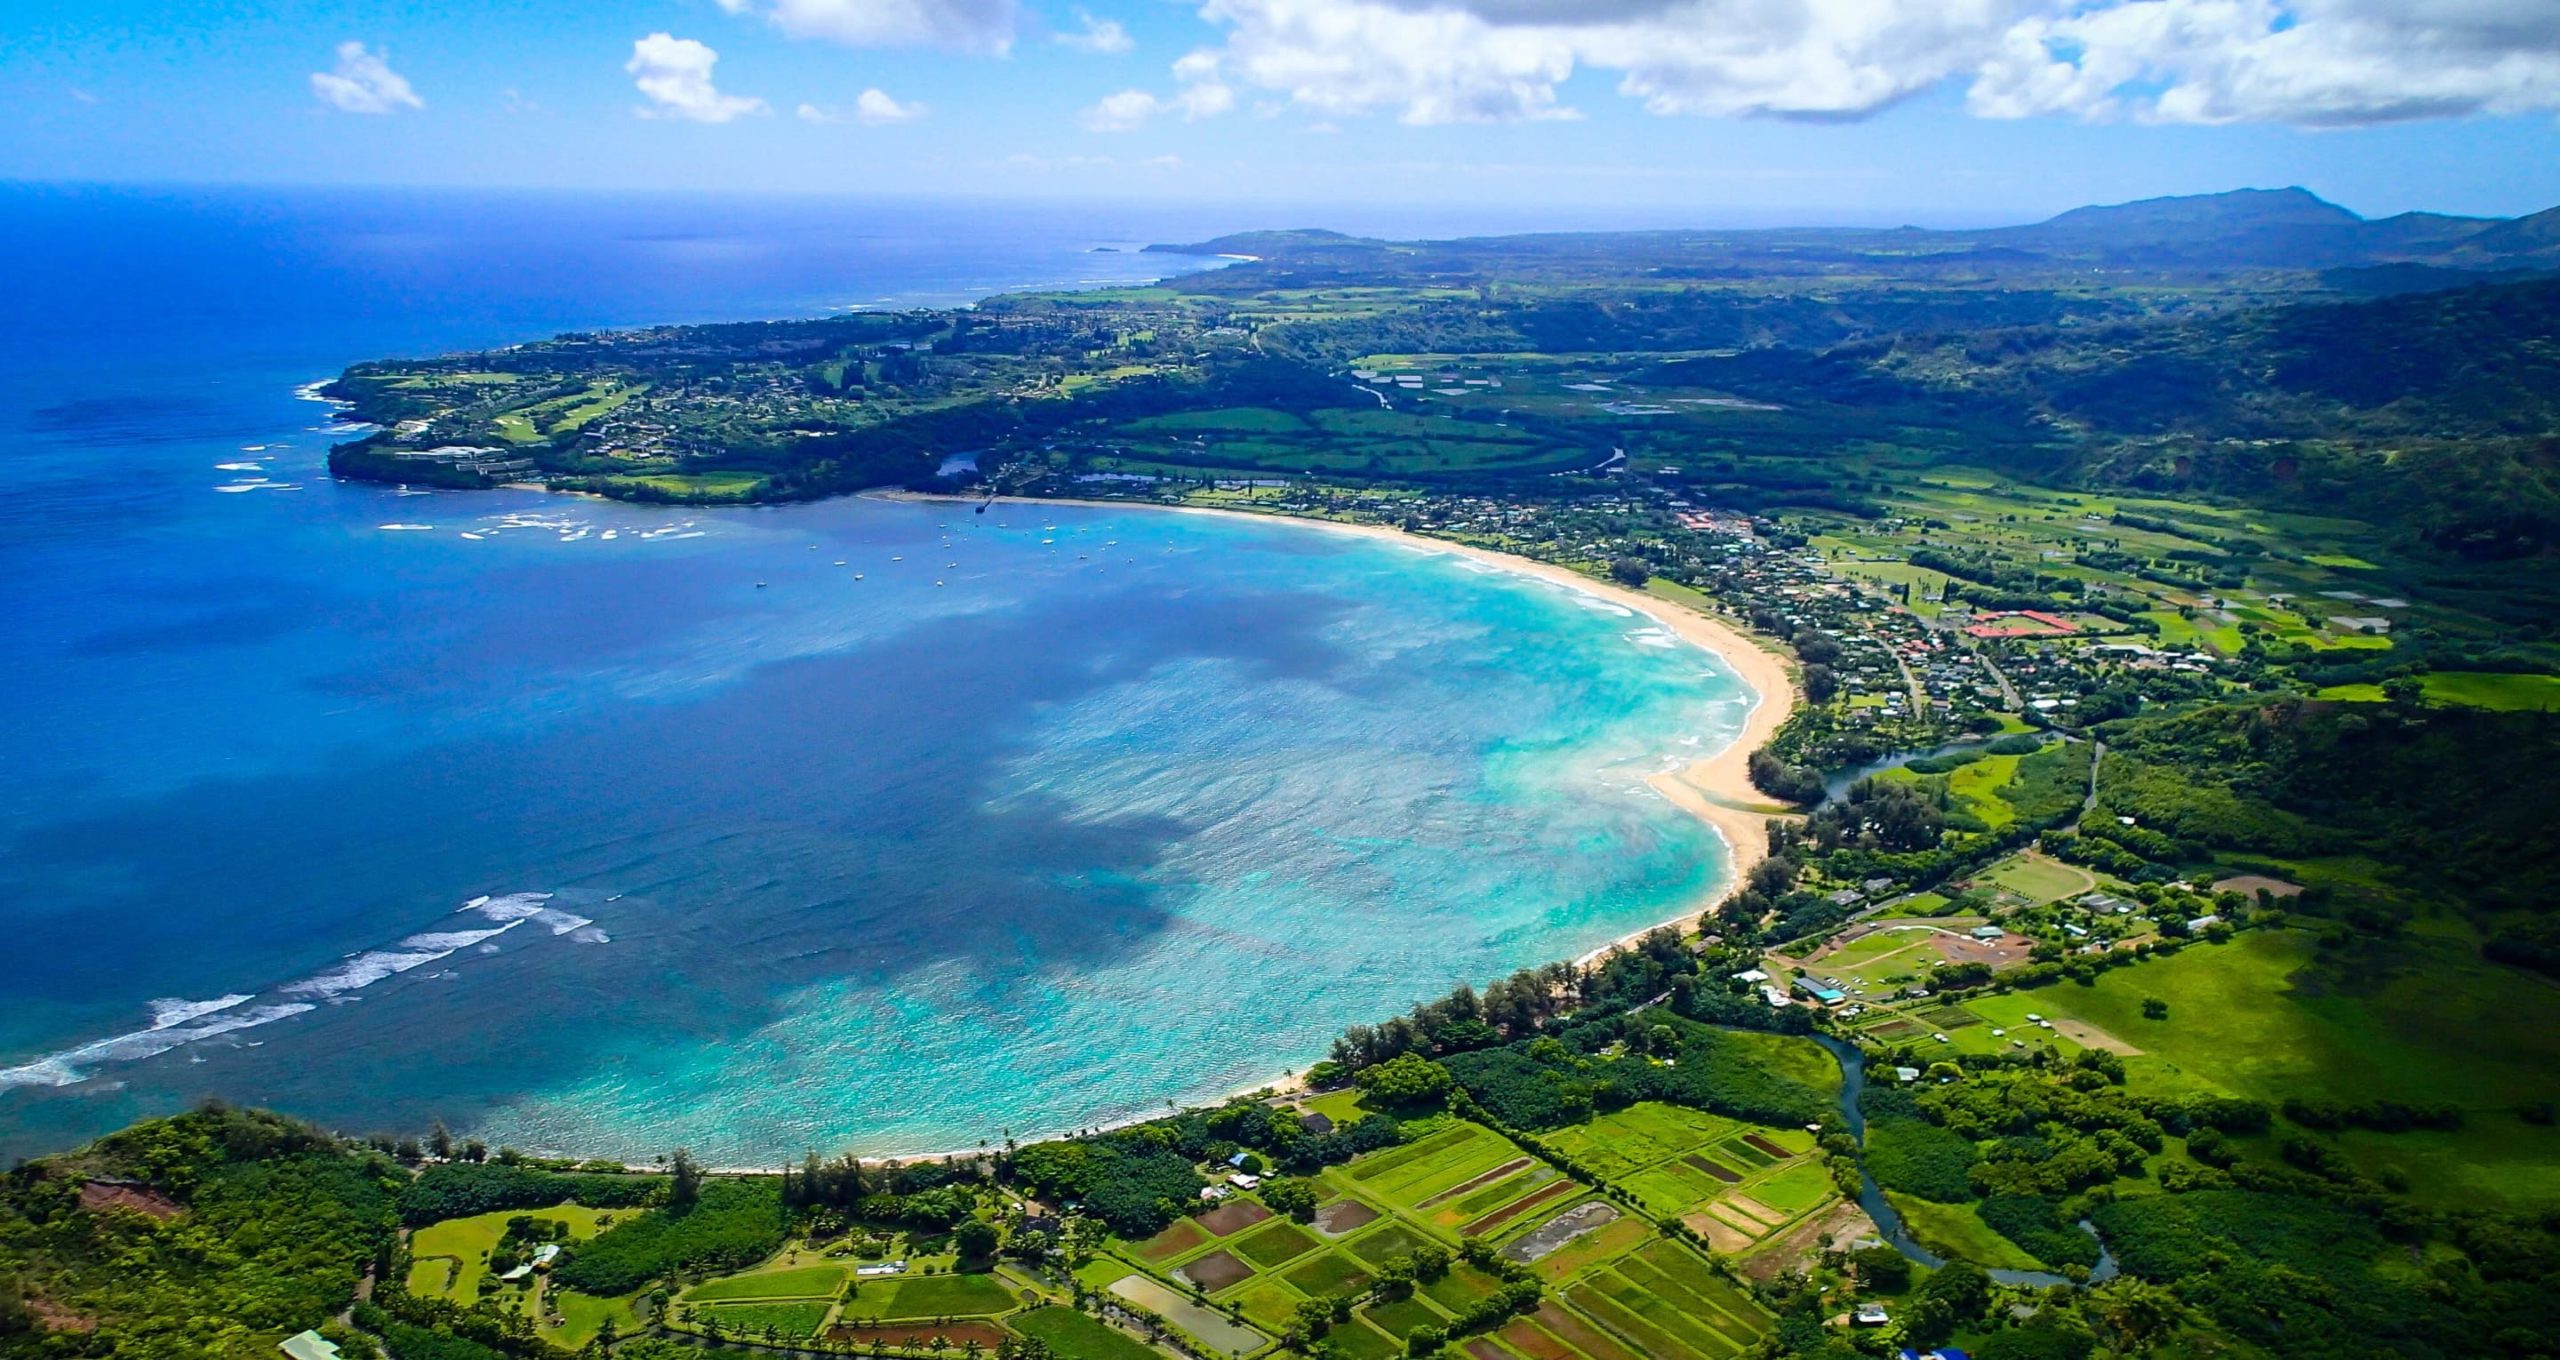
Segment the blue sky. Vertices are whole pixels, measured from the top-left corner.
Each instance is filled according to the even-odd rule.
[[[2369,215],[2416,208],[2512,215],[2560,202],[2560,0],[1513,0],[1018,0],[733,0],[164,3],[8,1],[0,35],[0,178],[466,185],[1151,198],[1227,203],[1475,205],[1521,223],[1987,222],[2026,219],[2085,202],[2296,182]]]

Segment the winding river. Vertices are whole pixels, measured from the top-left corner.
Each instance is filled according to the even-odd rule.
[[[1911,1236],[1899,1212],[1884,1195],[1864,1161],[1865,1122],[1860,1105],[1865,1083],[1865,1056],[1857,1047],[1831,1036],[1817,1034],[1810,1037],[1833,1054],[1841,1067],[1842,1083],[1838,1104],[1844,1123],[1859,1146],[1860,1206],[1876,1224],[1883,1240],[1913,1262],[1933,1269],[1944,1265],[1947,1259],[1926,1249]],[[2012,1269],[1989,1269],[1985,1272],[1997,1283],[2040,1288],[2078,1283],[2055,1272]],[[2115,1277],[2120,1267],[2101,1239],[2099,1261],[2089,1274],[2086,1284],[2100,1284]],[[2095,1226],[2083,1219],[2078,1226],[2097,1238]]]

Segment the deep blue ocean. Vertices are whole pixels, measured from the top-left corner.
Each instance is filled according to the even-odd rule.
[[[1146,278],[1203,262],[1093,250],[1276,223],[1199,212],[791,199],[0,188],[0,701],[0,1154],[44,1151],[209,1095],[273,1105],[347,1130],[421,1130],[430,1119],[531,1149],[637,1157],[685,1144],[715,1164],[769,1164],[806,1148],[904,1154],[1110,1122],[1303,1066],[1342,1028],[1448,987],[1578,952],[1681,910],[1720,876],[1722,846],[1643,787],[1643,776],[1728,741],[1752,698],[1714,661],[1615,605],[1447,557],[1298,526],[1136,510],[838,502],[773,510],[675,511],[515,492],[422,494],[328,480],[334,411],[295,390],[360,359],[498,344],[589,326],[808,314]]]

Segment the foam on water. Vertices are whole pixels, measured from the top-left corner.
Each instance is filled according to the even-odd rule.
[[[414,932],[383,948],[358,951],[334,967],[257,992],[239,992],[203,1000],[161,998],[148,1001],[148,1027],[91,1041],[0,1070],[0,1091],[15,1087],[65,1087],[93,1080],[101,1067],[142,1062],[180,1048],[313,1012],[319,1004],[352,1001],[358,991],[469,949],[484,954],[497,950],[496,938],[529,923],[577,943],[605,943],[610,938],[588,918],[548,906],[551,893],[522,893],[474,898],[456,910],[492,923],[486,928]]]

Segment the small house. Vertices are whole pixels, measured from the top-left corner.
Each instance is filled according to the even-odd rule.
[[[1890,1315],[1882,1302],[1869,1301],[1857,1304],[1852,1316],[1854,1323],[1860,1326],[1879,1326],[1890,1322]]]
[[[339,1360],[341,1348],[314,1331],[305,1330],[280,1342],[279,1349],[292,1360]]]
[[[1986,924],[1970,929],[1969,934],[1976,940],[1988,942],[2000,939],[2004,933],[2000,926]]]
[[[1327,1116],[1321,1113],[1310,1112],[1301,1115],[1298,1121],[1300,1128],[1308,1134],[1319,1135],[1330,1133],[1334,1128],[1334,1122]]]

